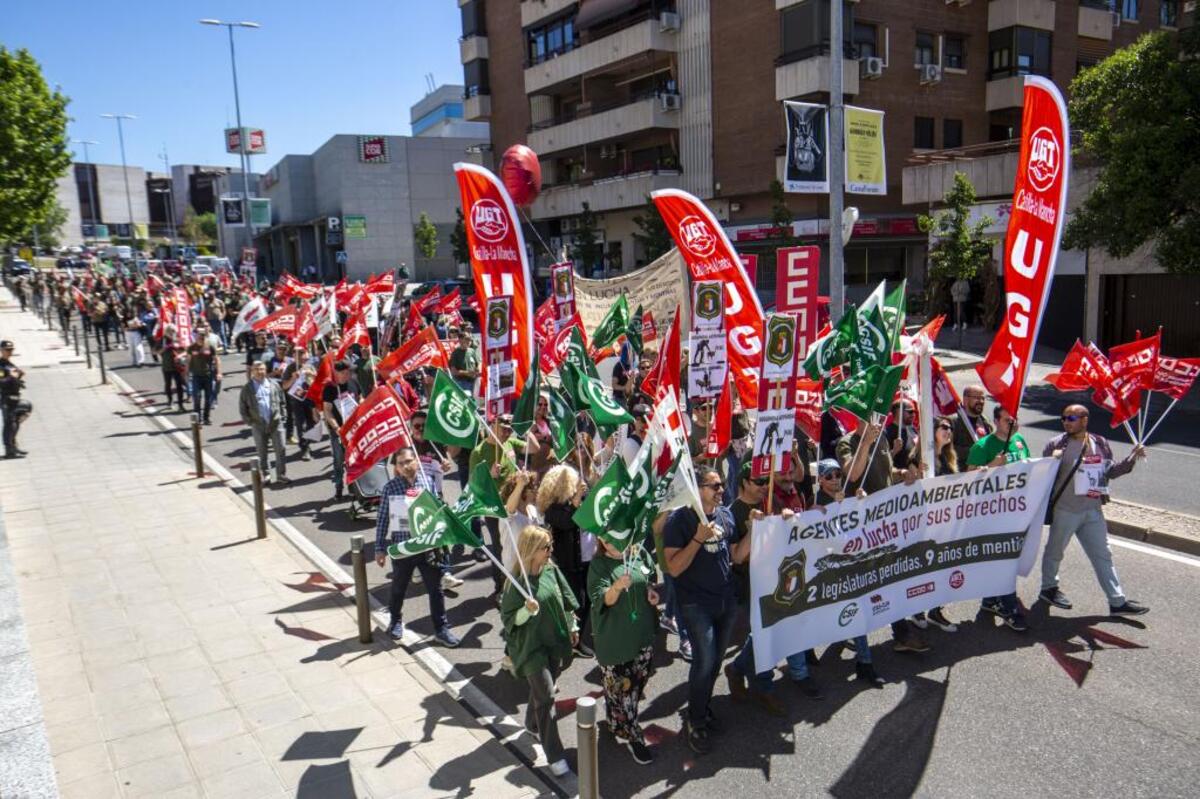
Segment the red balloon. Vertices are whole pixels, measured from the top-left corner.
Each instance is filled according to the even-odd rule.
[[[500,168],[500,178],[513,201],[519,206],[529,206],[539,194],[542,180],[539,160],[535,152],[523,144],[515,144],[506,150],[502,157]]]

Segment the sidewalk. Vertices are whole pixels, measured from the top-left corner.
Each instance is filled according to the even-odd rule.
[[[42,331],[33,314],[22,314],[0,289],[0,337],[16,341],[15,361],[27,371],[27,396],[36,409],[20,435],[27,459],[0,462],[0,673],[4,687],[0,694],[0,795],[6,798],[58,795],[34,783],[47,754],[37,746],[43,724],[59,792],[65,797],[445,797],[478,793],[491,799],[548,795],[547,786],[457,703],[404,650],[385,640],[359,645],[352,605],[291,547],[274,536],[257,542],[252,514],[218,479],[192,476],[190,455],[173,444],[110,386],[98,386],[98,372],[87,372],[57,334]],[[28,733],[23,760],[5,746],[16,727]],[[9,680],[28,661],[37,681]],[[19,724],[9,711],[13,705],[27,709]],[[3,567],[5,529],[12,571]]]

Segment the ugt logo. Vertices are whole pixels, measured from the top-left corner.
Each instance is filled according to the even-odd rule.
[[[709,257],[715,252],[717,240],[707,221],[696,215],[690,215],[683,218],[679,224],[679,236],[685,248],[697,256],[703,258]]]
[[[1033,186],[1040,192],[1045,192],[1053,185],[1059,174],[1062,162],[1062,151],[1058,139],[1050,129],[1044,126],[1036,130],[1031,138],[1029,159],[1027,167],[1027,174]]]
[[[479,238],[488,243],[498,243],[508,235],[509,225],[506,213],[496,201],[488,198],[477,200],[472,207],[470,216],[472,229]]]

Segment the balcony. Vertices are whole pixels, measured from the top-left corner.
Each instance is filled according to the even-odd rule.
[[[486,36],[473,35],[468,37],[460,38],[459,42],[460,48],[460,63],[465,64],[478,59],[486,59],[489,57],[488,52],[488,40]]]
[[[648,51],[678,52],[677,34],[672,31],[662,31],[659,18],[650,18],[528,68],[524,72],[526,94],[534,94],[542,92],[549,87],[607,68]]]
[[[1020,26],[1050,31],[1055,30],[1055,0],[991,0],[988,5],[988,32],[1014,26]]]
[[[681,187],[681,175],[678,170],[650,170],[631,174],[545,187],[530,209],[533,219],[544,219],[582,214],[584,201],[594,213],[643,206],[647,195],[656,190]]]
[[[521,24],[522,28],[530,27],[541,20],[563,11],[576,4],[579,0],[523,0],[520,4]]]
[[[1105,6],[1092,6],[1081,3],[1078,12],[1078,35],[1082,37],[1111,41],[1113,37],[1113,13]]]
[[[536,153],[545,154],[579,147],[590,143],[603,141],[650,129],[680,129],[680,116],[677,109],[665,110],[664,97],[651,96],[616,107],[547,126],[540,126],[530,132],[527,143]]]
[[[985,109],[990,112],[998,110],[1023,107],[1024,79],[1023,75],[987,80],[986,87]]]
[[[776,88],[776,99],[780,101],[821,92],[829,93],[830,89],[830,56],[826,54],[816,54],[809,57],[789,62],[787,54],[778,60],[775,72]],[[843,59],[843,94],[856,95],[859,91],[859,68],[857,60]]]
[[[486,120],[490,118],[490,94],[476,94],[464,99],[464,119],[469,121]]]
[[[975,187],[978,197],[1009,197],[1012,193],[1019,155],[1019,140],[993,142],[944,151],[925,153],[920,158],[912,158],[902,171],[902,204],[907,205],[942,204],[947,191],[953,186],[955,172],[963,172]]]

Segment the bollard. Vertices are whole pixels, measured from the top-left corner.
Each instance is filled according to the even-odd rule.
[[[195,471],[198,477],[205,477],[203,458],[200,420],[198,415],[193,414],[191,423],[192,431],[192,442],[194,455]],[[103,359],[101,359],[101,367],[103,370]]]
[[[267,535],[263,489],[262,472],[256,464],[251,469],[255,514],[257,539],[265,539]]]
[[[106,366],[105,363],[104,348],[100,346],[97,347],[97,352],[99,360],[99,367],[101,375],[101,384],[107,384]]]
[[[73,340],[74,348],[74,352],[75,356],[79,356],[79,345],[78,328],[73,326],[72,325],[71,333]]]
[[[85,331],[83,336],[86,358],[86,364],[89,371],[93,366],[90,345],[90,340]],[[168,405],[169,403],[169,394],[168,396]]]
[[[367,595],[367,587],[366,564],[363,554],[363,535],[351,536],[351,548],[353,571],[355,586],[355,597],[359,634],[359,642],[364,643],[371,643],[373,639],[372,628]]]
[[[598,780],[598,761],[596,715],[596,699],[592,697],[580,697],[576,703],[577,729],[578,779],[579,799],[599,799]]]

